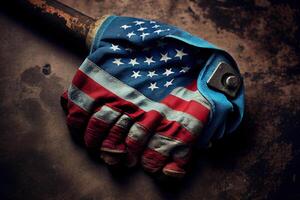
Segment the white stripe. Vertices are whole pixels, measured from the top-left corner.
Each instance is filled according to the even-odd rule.
[[[120,112],[116,111],[109,107],[105,105],[100,109],[100,110],[93,115],[93,117],[97,118],[98,119],[103,121],[108,124],[112,124],[116,122],[116,121],[119,117],[121,114]]]
[[[148,145],[148,148],[152,149],[166,156],[170,155],[170,152],[176,148],[181,147],[187,146],[182,142],[174,139],[173,139],[163,136],[157,133],[151,138],[151,139]]]
[[[132,120],[131,119],[128,115],[124,114],[118,119],[118,120],[115,125],[120,127],[124,129],[129,129],[130,125],[132,124]]]
[[[198,90],[194,91],[191,91],[183,87],[177,87],[179,88],[175,88],[171,93],[172,95],[182,99],[186,101],[190,101],[193,100],[199,103],[204,106],[210,110],[210,106],[211,107],[209,103],[201,94]]]
[[[78,106],[88,112],[90,112],[92,111],[92,107],[93,105],[94,99],[90,97],[80,90],[75,86],[71,84],[68,90],[68,99],[70,100]]]
[[[150,100],[138,91],[131,87],[123,83],[119,80],[109,74],[92,62],[90,60],[86,59],[83,63],[79,69],[89,77],[100,85],[121,98],[134,104],[139,107],[143,110],[147,112],[153,110],[157,111],[167,118],[167,119],[171,121],[175,121],[179,123],[190,132],[193,134],[199,134],[203,126],[201,121],[189,114],[180,111],[176,111],[163,104]]]
[[[141,144],[144,144],[148,138],[150,134],[146,132],[145,128],[141,125],[137,123],[136,123],[134,124],[133,124],[129,131],[128,136],[132,138],[133,140],[137,141]]]

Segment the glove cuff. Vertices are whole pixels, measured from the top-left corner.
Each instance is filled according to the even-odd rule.
[[[240,80],[238,88],[234,96],[230,96],[225,92],[210,86],[209,81],[220,65],[220,63],[224,63],[229,66],[239,75],[240,73],[236,64],[230,55],[223,51],[216,51],[211,57],[206,64],[206,65],[202,70],[198,78],[197,83],[198,89],[209,102],[210,102],[212,110],[209,123],[206,126],[202,134],[199,139],[199,146],[207,146],[210,140],[214,139],[218,139],[222,138],[226,134],[231,134],[240,124],[244,114],[244,87],[242,77],[238,76]],[[222,76],[217,75],[220,82],[221,82],[224,76],[227,76],[225,71]]]

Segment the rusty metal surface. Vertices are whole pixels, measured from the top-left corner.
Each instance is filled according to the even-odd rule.
[[[98,1],[86,0],[82,1],[62,0],[67,4],[94,18],[111,13],[122,15],[151,18],[179,26],[228,50],[236,59],[245,78],[247,110],[244,122],[235,136],[216,143],[210,149],[200,151],[187,177],[181,182],[166,183],[159,178],[154,178],[144,173],[140,168],[122,173],[113,173],[100,161],[91,159],[80,146],[76,145],[70,138],[59,103],[59,95],[66,88],[74,73],[86,54],[70,44],[61,36],[52,37],[37,29],[4,12],[0,13],[0,30],[0,174],[1,199],[299,199],[300,127],[300,90],[299,21],[300,11],[297,1],[261,0],[228,1],[222,0],[213,2],[208,0],[190,1],[186,0],[172,1],[121,1],[117,3],[106,0]],[[51,66],[50,75],[43,73],[48,62]]]
[[[85,41],[88,35],[90,30],[94,27],[95,19],[84,14],[58,1],[54,0],[13,0],[7,1],[0,2],[1,7],[8,12],[21,16],[27,19],[31,23],[41,27],[47,27],[47,29],[51,29],[51,33],[58,35],[63,34],[68,35],[74,38],[74,41]]]
[[[52,26],[56,26],[60,25],[64,27],[73,33],[78,35],[78,37],[82,38],[86,38],[90,28],[90,26],[96,21],[92,18],[67,6],[66,5],[54,0],[24,0],[26,1],[15,0],[17,7],[22,6],[26,9],[30,9],[23,11],[29,13],[30,15],[30,11],[36,13],[39,18],[46,18],[42,20],[46,22],[49,21],[53,21]],[[57,27],[53,27],[54,30]]]

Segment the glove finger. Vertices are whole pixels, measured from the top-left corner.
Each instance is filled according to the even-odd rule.
[[[144,148],[150,137],[154,131],[160,123],[162,119],[162,114],[161,116],[158,112],[152,111],[148,111],[150,112],[147,112],[134,123],[130,129],[128,134],[126,138],[127,153],[125,159],[125,163],[128,167],[132,167],[136,165],[139,157],[140,157],[140,154]]]
[[[104,161],[106,163],[109,165],[115,165],[120,164],[123,159],[124,155],[126,152],[126,147],[124,143],[125,138],[128,132],[130,127],[132,124],[132,120],[128,115],[124,114],[123,114],[112,127],[109,131],[101,146],[100,151],[101,149],[101,157]]]
[[[126,148],[124,143],[125,139],[126,136],[132,124],[132,120],[128,115],[124,114],[123,114],[112,127],[109,132],[107,136],[104,140],[101,146],[101,151],[113,153],[124,153],[126,152]]]
[[[147,149],[144,151],[142,159],[142,164],[145,170],[151,172],[156,172],[164,167],[170,158],[173,151],[177,148],[187,146],[187,144],[191,144],[195,139],[195,136],[189,132],[179,124],[174,122],[169,122],[164,124],[157,129],[157,133],[150,139]]]
[[[165,175],[178,178],[182,178],[186,173],[185,169],[190,159],[191,152],[191,148],[189,147],[180,147],[176,149],[175,150],[173,153],[173,160],[167,164],[165,166],[162,171]]]
[[[111,126],[116,122],[121,115],[121,112],[118,111],[106,105],[103,105],[98,111],[93,114],[88,123],[84,136],[84,140],[87,148],[94,149],[98,149],[103,140]]]

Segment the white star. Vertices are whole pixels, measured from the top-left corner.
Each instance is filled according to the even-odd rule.
[[[150,21],[150,24],[156,23],[156,21]]]
[[[112,49],[114,51],[120,50],[119,46],[117,45],[111,44],[113,45],[109,48]]]
[[[168,86],[172,85],[174,84],[172,82],[175,80],[173,79],[169,81],[165,81],[167,82],[163,85],[166,87],[170,87]]]
[[[154,82],[154,83],[150,83],[150,86],[148,88],[152,90],[150,91],[156,90],[154,89],[160,88],[155,85],[158,83]]]
[[[152,26],[152,28],[157,28],[161,26],[159,25],[155,24],[157,25]]]
[[[129,38],[132,38],[130,37],[136,35],[133,31],[127,34],[128,39]]]
[[[119,58],[115,58],[113,62],[111,62],[119,66],[120,65],[124,64],[125,63],[121,62],[121,58],[117,59]]]
[[[153,76],[157,76],[159,75],[155,73],[155,69],[154,71],[148,71],[147,77],[148,76],[152,78]]]
[[[125,31],[128,27],[129,28],[132,26],[125,25],[124,25],[119,28],[123,28]]]
[[[168,57],[168,53],[164,54],[161,54],[162,57],[161,57],[160,61],[169,62],[167,61],[171,59],[172,58]]]
[[[132,66],[140,64],[136,61],[136,57],[135,59],[130,59],[129,65],[130,63]]]
[[[174,73],[172,70],[172,68],[168,68],[170,69],[165,69],[166,71],[162,74],[168,76],[169,76],[169,75]]]
[[[143,31],[147,29],[146,27],[140,27],[140,28],[136,30],[138,31]]]
[[[185,66],[187,67],[182,67],[182,70],[181,68],[180,73],[187,73],[185,72],[189,71],[190,67],[189,67]]]
[[[140,25],[146,23],[142,21],[135,21],[132,23],[135,23],[135,25]]]
[[[140,35],[142,38],[143,41],[144,39],[148,34],[149,36],[149,33],[148,33],[143,33]]]
[[[165,31],[161,29],[159,29],[153,32],[158,34],[160,34],[158,33]]]
[[[182,57],[188,55],[188,54],[183,52],[183,49],[180,50],[176,49],[175,48],[176,51],[176,53],[175,57],[179,57],[180,59],[181,61],[182,59]]]
[[[149,65],[152,63],[155,63],[154,59],[153,61],[153,56],[149,58],[147,56],[146,59],[147,60],[143,61]]]
[[[137,78],[141,76],[139,73],[141,72],[139,71],[135,72],[137,71],[131,71],[134,73],[130,76],[136,79]]]

